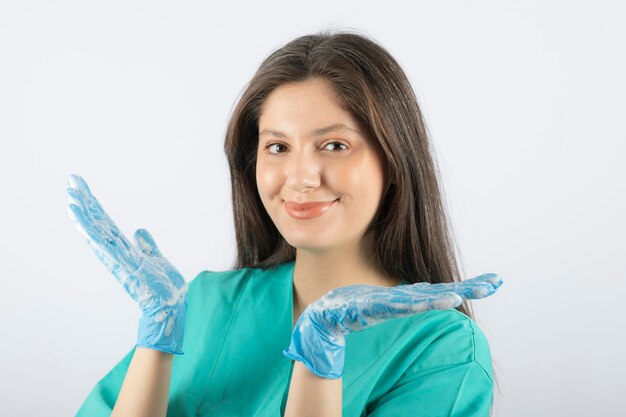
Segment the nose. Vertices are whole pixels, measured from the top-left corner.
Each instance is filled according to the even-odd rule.
[[[286,170],[287,184],[289,188],[297,192],[303,192],[308,188],[317,188],[320,186],[321,178],[321,167],[318,161],[315,160],[315,157],[307,157],[301,154],[293,158],[287,165]]]

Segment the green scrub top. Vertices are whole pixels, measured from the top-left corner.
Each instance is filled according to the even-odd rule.
[[[281,353],[289,346],[293,327],[293,273],[295,262],[291,261],[269,269],[247,268],[225,271],[203,271],[190,282],[187,295],[188,306],[182,355],[174,355],[172,369],[167,416],[230,416],[283,416],[294,362]],[[395,417],[488,416],[491,410],[493,389],[490,349],[483,333],[469,317],[454,309],[429,311],[402,318],[391,319],[361,331],[347,334],[342,393],[343,416]],[[93,388],[77,413],[77,417],[110,416],[134,352],[134,347]]]

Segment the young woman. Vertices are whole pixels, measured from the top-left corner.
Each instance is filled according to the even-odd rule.
[[[299,37],[273,52],[259,67],[237,104],[226,134],[225,148],[231,171],[233,207],[238,254],[232,271],[203,271],[188,283],[162,255],[147,230],[137,229],[133,246],[108,217],[81,177],[71,175],[67,192],[70,215],[94,251],[142,309],[136,346],[94,387],[77,416],[407,416],[488,416],[492,405],[493,375],[488,341],[475,322],[467,300],[491,296],[503,282],[496,274],[486,274],[461,282],[425,124],[410,85],[402,69],[384,48],[365,36],[352,32],[324,33]]]

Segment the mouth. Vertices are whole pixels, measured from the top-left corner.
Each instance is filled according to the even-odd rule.
[[[293,218],[303,220],[317,218],[323,215],[331,209],[339,199],[328,202],[317,202],[301,204],[293,202],[284,201],[284,207],[287,214]]]

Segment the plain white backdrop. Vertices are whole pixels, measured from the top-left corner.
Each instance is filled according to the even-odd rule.
[[[400,62],[412,83],[432,137],[448,206],[467,278],[486,272],[499,272],[505,283],[496,295],[474,303],[477,321],[490,342],[496,377],[494,416],[622,416],[626,371],[623,298],[626,290],[625,116],[626,112],[626,10],[621,1],[427,1],[409,2],[326,1],[307,2],[277,1],[220,3],[145,1],[1,1],[0,9],[0,416],[72,416],[96,383],[135,344],[139,309],[95,256],[66,213],[65,187],[69,173],[82,175],[113,220],[130,239],[136,228],[150,229],[163,253],[190,280],[203,270],[230,270],[235,254],[229,174],[223,148],[226,125],[237,98],[265,56],[294,37],[328,28],[357,30],[377,40]]]

